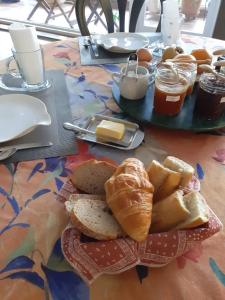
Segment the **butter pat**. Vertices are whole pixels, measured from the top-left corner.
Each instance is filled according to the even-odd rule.
[[[111,138],[120,140],[123,138],[125,131],[125,125],[121,123],[114,122],[106,120],[102,120],[98,126],[96,128],[96,136],[98,137],[107,138]]]

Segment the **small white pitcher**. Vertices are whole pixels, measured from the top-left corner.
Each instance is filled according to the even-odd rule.
[[[149,83],[150,74],[147,68],[140,66],[139,65],[135,71],[131,70],[127,72],[127,67],[122,68],[120,73],[113,73],[112,77],[113,81],[117,84],[120,90],[120,95],[125,98],[131,100],[135,100],[142,99],[145,95],[149,86],[150,82]]]

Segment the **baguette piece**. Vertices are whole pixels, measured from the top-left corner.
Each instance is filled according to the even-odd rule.
[[[106,201],[111,209],[115,217],[125,232],[133,239],[139,242],[140,241],[145,240],[148,234],[151,222],[152,204],[152,199],[154,188],[150,182],[146,171],[142,162],[135,158],[128,158],[119,166],[111,178],[105,183],[106,197]]]
[[[109,179],[116,170],[116,166],[107,162],[103,161],[99,161],[92,159],[82,163],[75,168],[71,177],[71,180],[75,187],[86,193],[91,194],[105,194],[104,186],[105,182]]]
[[[122,229],[110,212],[106,202],[104,198],[100,195],[89,195],[81,194],[83,195],[76,194],[72,194],[69,199],[69,200],[65,202],[66,210],[68,211],[72,223],[79,231],[88,236],[100,240],[108,240],[115,239],[123,235]]]
[[[169,156],[164,160],[163,165],[166,167],[174,171],[180,172],[181,174],[181,180],[180,185],[183,187],[187,186],[191,179],[194,174],[194,169],[192,166],[185,162],[177,158],[172,156]]]
[[[183,192],[184,191],[178,190],[168,197],[157,203],[153,205],[152,216],[152,223],[150,228],[150,232],[152,233],[159,232],[168,231],[173,228],[178,224],[185,220],[190,216],[190,212],[186,207],[184,204],[183,197]]]
[[[203,197],[199,192],[194,192],[194,191],[187,194],[183,197],[184,203],[186,207],[190,212],[191,214],[188,218],[188,219],[181,223],[177,225],[176,229],[187,229],[197,227],[209,221],[209,214],[208,207]]]
[[[167,197],[173,193],[179,187],[181,180],[181,176],[182,176],[180,172],[178,172],[170,170],[169,174],[168,175],[162,185],[161,185],[156,193],[155,195],[154,193],[154,199],[153,197],[154,202],[161,200]]]
[[[157,191],[159,188],[164,182],[168,176],[171,172],[171,170],[163,166],[162,164],[155,160],[152,160],[152,161],[149,166],[148,165],[147,171],[149,178],[150,182],[153,184],[154,188],[154,192],[158,192]]]

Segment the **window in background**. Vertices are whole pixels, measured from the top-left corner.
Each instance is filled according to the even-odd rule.
[[[186,32],[190,32],[196,34],[211,36],[213,34],[206,30],[205,28],[212,25],[215,21],[217,17],[220,5],[221,0],[178,0],[180,9],[181,23],[181,31]],[[143,10],[144,17],[143,18],[144,22],[142,22],[142,29],[140,24],[139,29],[143,31],[151,31],[155,28],[158,21],[160,17],[160,13],[161,9],[160,0],[146,0],[144,9]],[[207,24],[210,23],[211,25]]]
[[[30,24],[37,24],[54,32],[61,32],[58,34],[69,33],[73,35],[80,32],[76,20],[75,9],[72,9],[76,0],[57,0],[65,12],[67,17],[63,16],[58,6],[54,8],[55,17],[54,19],[52,14],[48,19],[48,10],[42,6],[38,7],[32,16],[30,16],[31,12],[38,2],[47,2],[50,8],[54,0],[0,0],[0,24],[2,19],[11,22],[16,20],[26,22]],[[212,36],[212,29],[216,21],[221,1],[222,0],[176,0],[179,2],[181,19],[181,30],[185,32],[190,32],[196,34],[203,34],[207,36]],[[141,11],[137,25],[136,30],[140,32],[155,31],[159,22],[161,9],[160,0],[146,0]],[[86,11],[86,18],[88,19],[90,32],[95,33],[106,33],[105,20],[104,16],[97,0],[85,0],[89,5]],[[117,0],[110,0],[112,5],[115,24],[118,25],[119,14],[117,8]],[[133,0],[127,0],[126,24],[125,25],[126,29],[128,29],[129,12],[132,5]]]

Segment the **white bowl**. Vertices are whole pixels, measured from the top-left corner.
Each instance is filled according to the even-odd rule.
[[[23,94],[9,94],[0,96],[0,143],[12,140],[28,134],[38,126],[40,125],[44,125],[46,126],[51,124],[51,118],[47,110],[45,105],[42,101],[35,97]]]

